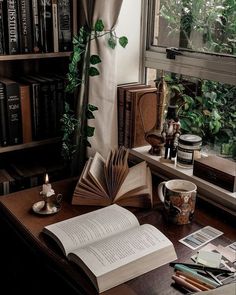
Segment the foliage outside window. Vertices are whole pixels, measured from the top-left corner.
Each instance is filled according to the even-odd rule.
[[[149,69],[163,70],[167,73],[166,78],[170,91],[180,106],[179,113],[183,132],[197,134],[201,136],[204,142],[213,146],[221,146],[221,153],[236,156],[236,49],[236,0],[154,0],[149,2],[149,14],[146,18],[148,30],[144,66]],[[175,47],[177,54],[173,59],[167,59],[166,48]]]

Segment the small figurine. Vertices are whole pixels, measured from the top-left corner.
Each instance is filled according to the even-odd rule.
[[[179,119],[176,113],[176,106],[171,106],[171,104],[168,108],[167,115],[165,120],[163,124],[162,135],[166,144],[164,144],[165,150],[164,158],[167,159],[167,158],[172,159],[176,157],[177,147],[178,143],[178,139],[181,133],[180,130],[181,127]]]

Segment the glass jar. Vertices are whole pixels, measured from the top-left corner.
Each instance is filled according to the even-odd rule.
[[[184,135],[180,135],[178,142],[177,153],[177,165],[184,168],[193,168],[194,159],[199,158],[201,157],[200,153],[202,142],[202,138],[199,136],[191,134],[182,134]]]

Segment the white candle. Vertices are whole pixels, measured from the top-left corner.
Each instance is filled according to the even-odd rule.
[[[45,184],[43,184],[42,193],[43,194],[47,196],[45,197],[49,197],[54,194],[54,190],[52,188],[50,183],[49,182],[48,174],[46,174],[45,179]]]

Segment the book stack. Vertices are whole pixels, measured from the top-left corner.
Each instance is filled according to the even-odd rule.
[[[156,120],[156,88],[149,85],[139,84],[128,85],[118,86],[117,90],[118,112],[118,142],[119,146],[124,146],[127,148],[132,148],[146,145],[148,144],[145,138],[145,132],[150,130],[154,127]]]
[[[34,0],[30,1],[22,0],[5,0],[0,2],[0,54],[17,54],[47,52],[52,52],[67,51],[71,50],[72,38],[72,1],[66,0]]]
[[[28,76],[23,76],[15,80],[1,77],[0,78],[0,145],[5,146],[31,142],[33,140],[40,140],[60,136],[60,120],[64,110],[64,104],[65,98],[64,85],[65,81],[64,77],[55,74],[40,76],[35,74]]]

